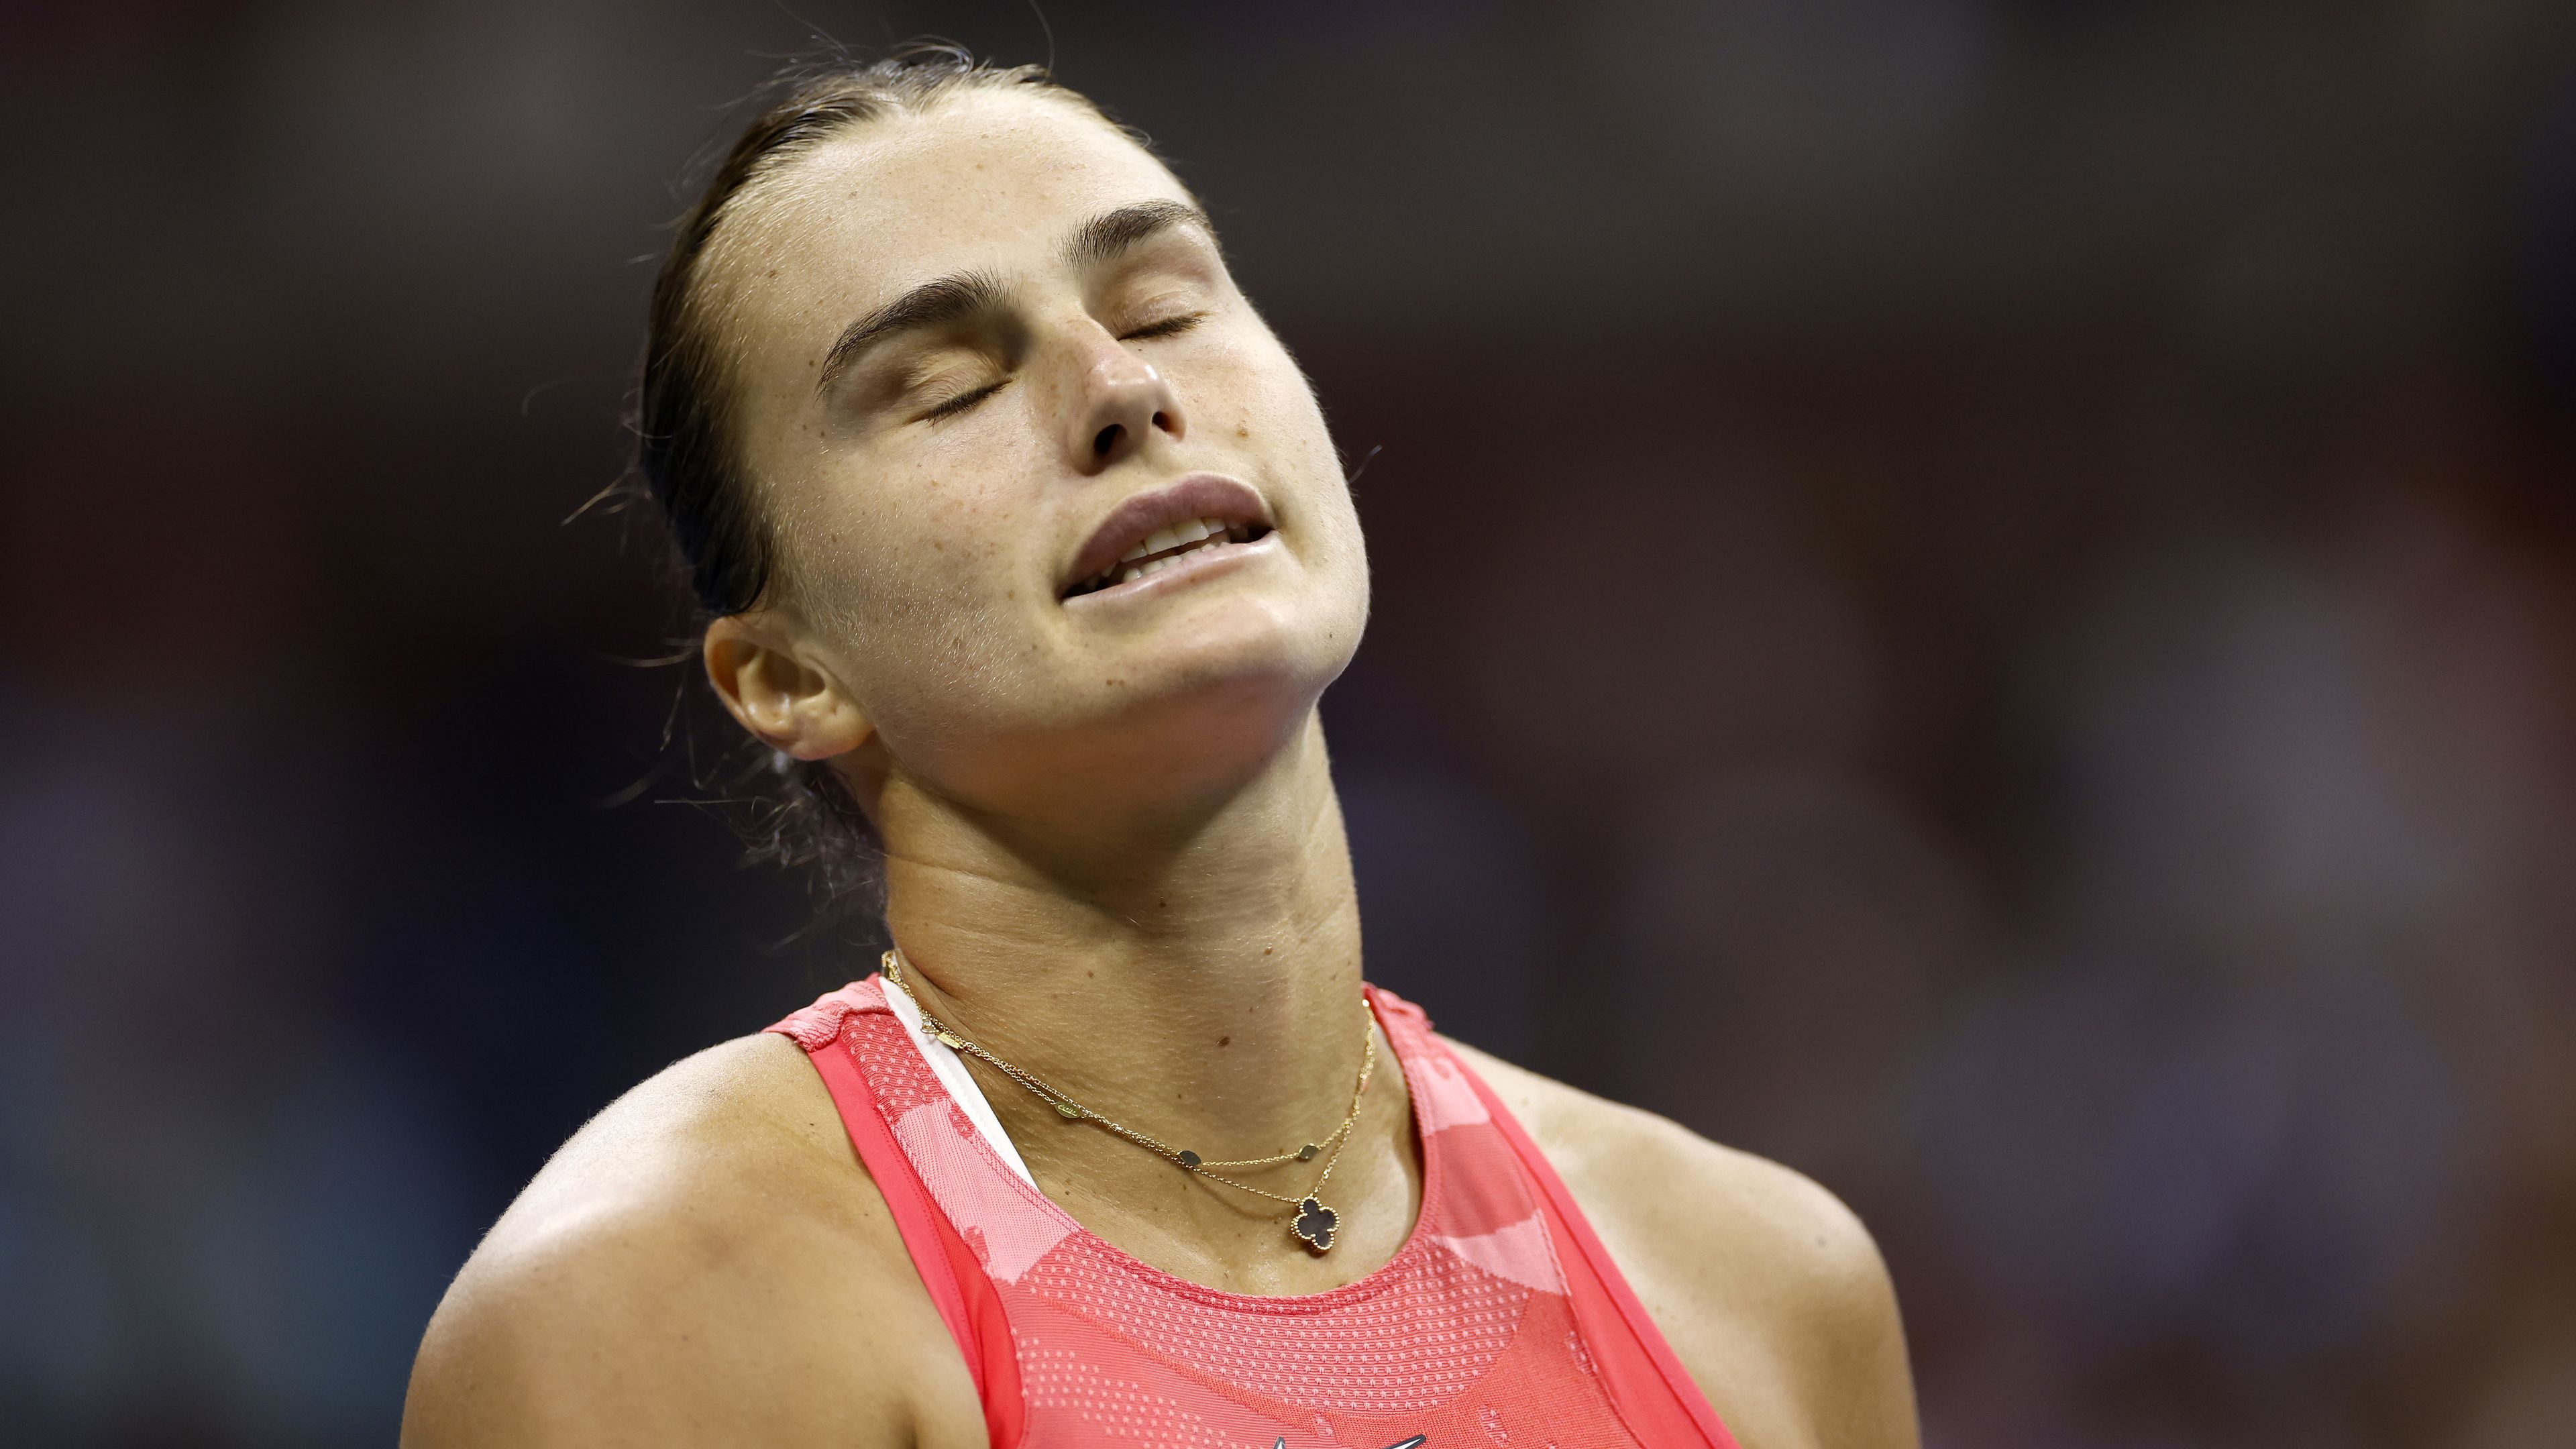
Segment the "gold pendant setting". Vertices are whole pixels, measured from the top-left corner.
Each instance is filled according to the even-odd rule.
[[[1310,1194],[1298,1204],[1299,1211],[1291,1224],[1292,1233],[1317,1254],[1328,1252],[1334,1243],[1338,1228],[1338,1213]]]

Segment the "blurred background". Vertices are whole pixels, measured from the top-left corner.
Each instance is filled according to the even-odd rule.
[[[19,4],[0,12],[0,437],[0,1441],[39,1447],[387,1444],[419,1329],[474,1238],[569,1130],[644,1074],[867,970],[869,949],[807,934],[800,886],[753,870],[665,752],[724,743],[661,654],[680,621],[652,537],[574,511],[624,466],[620,413],[652,266],[694,152],[731,134],[731,102],[819,31],[862,50],[928,32],[1058,71],[1155,137],[1220,219],[1243,279],[1314,374],[1359,480],[1379,589],[1370,638],[1326,707],[1360,868],[1372,971],[1464,1038],[1799,1167],[1843,1194],[1878,1231],[1906,1306],[1933,1446],[2531,1446],[2576,1443],[2576,22],[2554,0],[1875,0],[1177,5],[1025,3]]]

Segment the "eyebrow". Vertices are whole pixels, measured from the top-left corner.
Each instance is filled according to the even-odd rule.
[[[947,276],[916,286],[893,301],[864,316],[845,328],[824,360],[817,383],[818,391],[827,389],[864,351],[891,335],[906,331],[947,326],[998,308],[1008,292],[999,279],[989,272],[968,272]]]
[[[817,391],[825,391],[871,347],[900,332],[948,326],[1001,307],[1009,291],[994,273],[978,271],[952,274],[915,287],[844,328],[819,369]],[[1089,219],[1067,240],[1063,255],[1070,265],[1095,265],[1111,261],[1156,235],[1179,226],[1194,225],[1213,234],[1213,229],[1201,208],[1180,201],[1160,200],[1123,205]]]
[[[1195,205],[1175,200],[1158,200],[1125,205],[1094,217],[1077,230],[1065,247],[1065,259],[1072,264],[1097,264],[1113,260],[1160,232],[1184,225],[1195,225],[1213,236],[1213,228],[1204,212]]]

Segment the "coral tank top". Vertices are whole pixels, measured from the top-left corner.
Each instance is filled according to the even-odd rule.
[[[1089,1232],[1033,1186],[976,1124],[872,977],[829,994],[771,1028],[802,1045],[823,1079],[977,1385],[994,1449],[1088,1449],[1092,1446],[1222,1446],[1226,1449],[1627,1449],[1735,1449],[1734,1441],[1665,1343],[1551,1167],[1486,1085],[1433,1035],[1421,1010],[1373,987],[1367,996],[1404,1072],[1421,1138],[1424,1178],[1419,1220],[1396,1256],[1366,1278],[1318,1295],[1272,1296],[1220,1293],[1153,1268]]]

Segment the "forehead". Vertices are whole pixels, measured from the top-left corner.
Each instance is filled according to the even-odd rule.
[[[834,328],[922,282],[968,269],[1010,274],[1054,261],[1061,244],[1082,222],[1106,210],[1144,200],[1190,198],[1166,167],[1107,122],[1072,103],[1027,92],[966,93],[943,99],[924,113],[892,113],[850,128],[766,180],[720,231],[713,262],[752,336],[781,323],[789,333]]]

